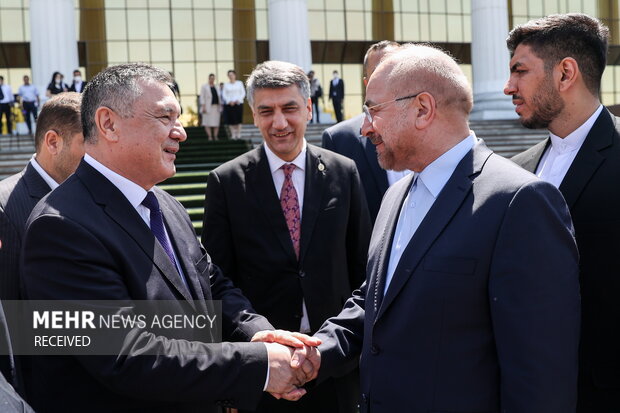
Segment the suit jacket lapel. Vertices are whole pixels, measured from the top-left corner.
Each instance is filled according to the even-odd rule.
[[[550,139],[548,138],[535,145],[531,148],[522,154],[523,158],[516,162],[522,167],[522,168],[534,174],[542,157],[550,143]]]
[[[363,136],[359,136],[358,139],[363,149],[364,154],[368,162],[369,166],[372,171],[372,175],[381,193],[385,193],[389,186],[387,175],[386,171],[380,167],[378,163],[377,156],[376,148],[370,141],[370,140]]]
[[[23,178],[29,193],[30,197],[36,200],[37,202],[48,193],[52,190],[49,186],[32,165],[29,162],[24,171]]]
[[[321,158],[320,154],[315,153],[310,145],[307,145],[305,180],[304,195],[301,228],[300,251],[299,262],[303,262],[306,253],[311,239],[314,226],[322,206],[322,201],[325,184],[325,176],[330,173],[329,165],[324,164]],[[319,169],[319,164],[323,164],[324,168],[321,172]]]
[[[192,260],[192,256],[186,252],[192,250],[192,241],[185,236],[186,232],[182,229],[187,226],[186,222],[177,214],[172,211],[167,202],[158,195],[158,198],[167,229],[168,234],[177,254],[176,255],[182,267],[186,281],[195,294],[194,299],[190,296],[189,299],[200,303],[201,310],[205,312],[208,310],[204,304],[205,298],[196,271],[195,263]],[[183,289],[182,293],[188,290],[181,282]],[[184,294],[185,299],[189,298]],[[194,235],[192,232],[190,236]]]
[[[572,208],[592,176],[606,158],[598,152],[612,145],[615,131],[615,118],[604,108],[587,136],[559,187],[570,209]]]
[[[439,195],[423,220],[404,251],[394,273],[386,294],[381,304],[377,318],[382,315],[393,301],[424,257],[431,246],[457,211],[469,193],[473,184],[473,176],[479,173],[487,159],[493,153],[480,141],[461,161]],[[392,237],[396,227],[396,219],[391,226]],[[388,265],[384,265],[382,277],[385,277],[385,271]],[[386,255],[390,253],[391,248],[385,251]]]
[[[270,223],[276,237],[284,250],[296,264],[297,260],[286,222],[274,184],[268,160],[262,145],[255,150],[255,157],[248,165],[246,169],[246,182],[248,187],[252,192],[262,212]]]
[[[380,249],[376,263],[372,269],[373,279],[372,283],[373,287],[372,291],[374,295],[373,303],[375,317],[378,313],[378,309],[382,302],[389,257],[391,252],[391,247],[397,222],[404,200],[410,189],[413,182],[414,174],[409,174],[411,175],[405,178],[409,182],[400,188],[397,194],[395,194],[395,199],[399,199],[398,207],[394,207],[390,208],[387,220],[385,224],[381,239],[378,245]],[[374,252],[369,251],[369,256]]]
[[[181,295],[188,301],[192,300],[188,290],[184,285],[176,269],[161,246],[135,209],[118,189],[102,175],[83,160],[75,173],[84,183],[97,204],[101,205],[105,213],[122,228],[138,244],[148,257]]]

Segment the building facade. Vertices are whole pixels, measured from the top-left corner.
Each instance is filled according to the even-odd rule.
[[[326,92],[334,69],[338,70],[346,84],[345,118],[359,114],[363,100],[362,59],[366,48],[377,40],[392,39],[401,42],[432,42],[450,51],[459,61],[475,88],[497,89],[501,78],[508,75],[508,62],[503,39],[514,25],[553,13],[582,12],[601,18],[612,30],[609,65],[604,75],[601,95],[604,104],[611,105],[620,102],[620,67],[617,56],[620,49],[618,1],[608,0],[230,0],[0,0],[0,73],[16,92],[25,74],[30,75],[43,94],[54,70],[64,71],[66,83],[70,83],[73,66],[81,69],[87,79],[108,65],[139,61],[151,63],[173,72],[181,90],[181,102],[189,123],[196,110],[196,96],[210,73],[215,73],[218,82],[227,82],[226,71],[234,68],[242,81],[256,64],[270,58],[278,44],[288,44],[282,40],[294,39],[303,46],[288,47],[301,54],[299,65],[305,66],[304,44],[310,49],[310,69],[314,70]],[[490,50],[478,47],[491,37],[499,43]],[[477,59],[479,67],[496,68],[496,74],[476,71],[476,63]],[[330,114],[331,108],[325,95],[325,110]],[[251,123],[251,115],[246,110],[246,121]],[[501,17],[497,23],[489,12]],[[495,82],[487,82],[487,77],[495,77]]]

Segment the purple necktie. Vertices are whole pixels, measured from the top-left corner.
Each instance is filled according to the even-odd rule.
[[[177,265],[171,244],[166,234],[162,215],[158,201],[153,192],[149,191],[141,204],[150,210],[150,227],[152,232],[159,242],[165,251],[173,265],[175,269],[177,269]]]
[[[292,181],[292,173],[295,168],[295,164],[286,164],[281,167],[284,172],[285,177],[280,194],[280,202],[285,217],[289,232],[297,258],[299,258],[300,242],[300,210],[297,192]]]

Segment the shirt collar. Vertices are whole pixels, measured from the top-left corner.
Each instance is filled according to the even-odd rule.
[[[142,203],[147,194],[146,190],[137,184],[113,171],[99,162],[87,153],[86,152],[84,159],[87,163],[107,178],[113,185],[117,187],[128,200],[133,207],[136,208]]]
[[[590,130],[603,109],[602,103],[593,114],[579,127],[564,138],[562,138],[550,132],[551,145],[556,152],[561,153],[571,152],[579,149],[585,140]]]
[[[420,179],[435,199],[443,188],[464,156],[471,150],[477,141],[477,138],[472,130],[471,134],[449,150],[443,154],[426,167],[423,171],[418,174],[417,179]]]
[[[264,146],[272,175],[285,164],[289,163],[294,164],[297,168],[301,170],[305,170],[305,164],[307,147],[307,143],[304,137],[301,151],[297,157],[291,162],[287,162],[278,157],[269,147],[265,142]]]
[[[30,158],[30,163],[52,190],[56,189],[59,185],[40,165],[36,160],[36,154],[35,154]]]

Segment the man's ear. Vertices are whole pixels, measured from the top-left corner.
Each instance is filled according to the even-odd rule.
[[[63,145],[63,140],[61,136],[54,130],[48,130],[45,134],[43,140],[43,144],[48,152],[52,155],[57,155],[61,152]]]
[[[559,62],[556,66],[555,69],[558,75],[559,84],[558,86],[560,92],[565,91],[575,84],[580,74],[580,70],[578,64],[574,58],[570,57],[566,57]]]
[[[101,106],[96,110],[95,117],[95,122],[98,133],[98,135],[111,142],[115,142],[118,141],[117,121],[119,117],[113,110],[105,106]]]
[[[427,92],[422,92],[415,98],[413,104],[418,110],[416,114],[415,124],[418,129],[424,129],[428,127],[432,122],[436,114],[436,101],[433,95]]]

